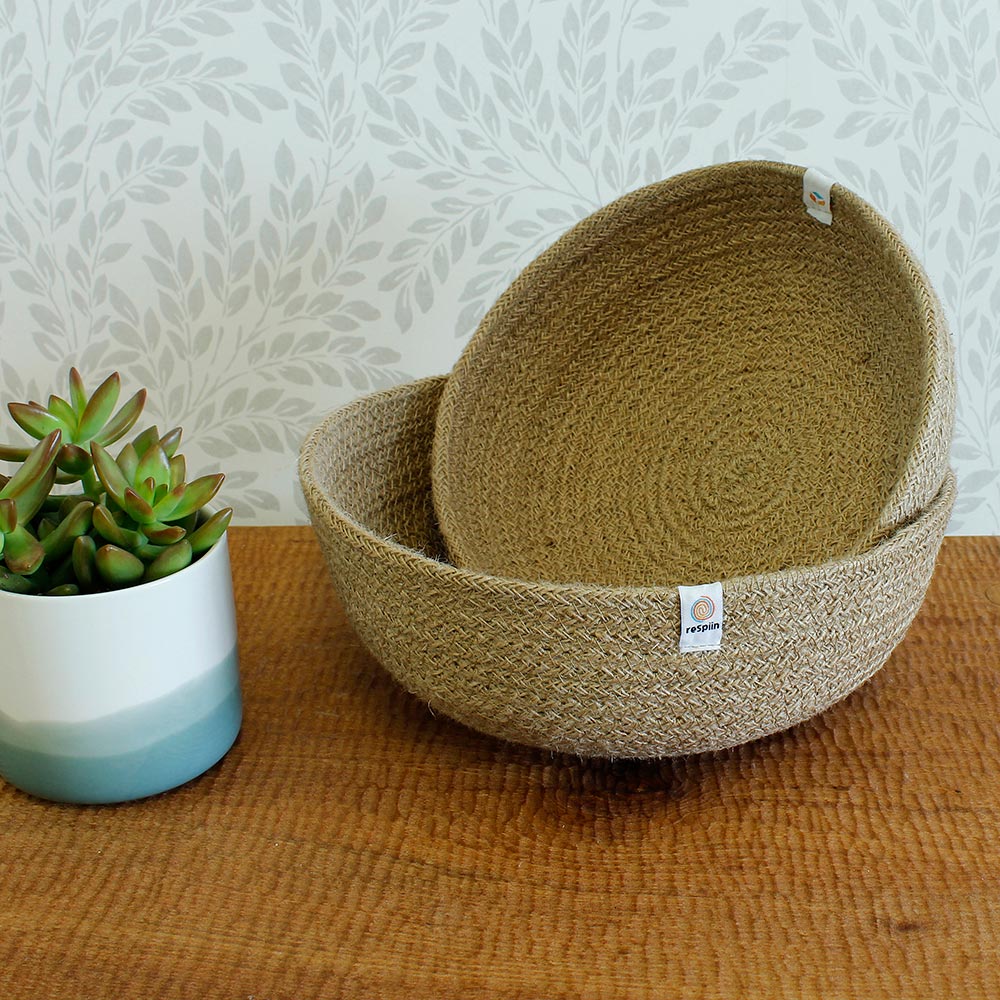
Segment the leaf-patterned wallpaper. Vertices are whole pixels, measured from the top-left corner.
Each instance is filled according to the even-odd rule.
[[[160,420],[184,424],[191,468],[218,466],[228,471],[227,497],[244,523],[304,521],[293,468],[303,434],[329,409],[366,390],[450,368],[481,315],[520,269],[578,219],[631,188],[707,162],[759,156],[815,165],[865,195],[895,222],[923,260],[949,312],[958,349],[961,400],[954,454],[962,488],[952,531],[1000,533],[1000,272],[993,266],[1000,240],[1000,9],[993,0],[792,0],[776,6],[741,0],[719,4],[658,0],[0,0],[0,398],[38,397],[74,362],[92,380],[113,367],[151,389]]]

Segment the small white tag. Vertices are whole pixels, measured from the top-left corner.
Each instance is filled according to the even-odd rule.
[[[723,632],[723,595],[721,582],[690,587],[679,586],[681,622],[680,623],[679,652],[717,650],[721,647]]]
[[[831,225],[833,220],[831,201],[831,192],[832,180],[814,168],[808,168],[803,175],[803,188],[802,199],[810,216],[826,225]]]

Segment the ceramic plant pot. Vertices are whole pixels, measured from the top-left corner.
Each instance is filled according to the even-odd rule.
[[[236,740],[242,717],[235,615],[227,540],[225,535],[216,546],[189,567],[165,579],[114,592],[70,597],[24,596],[0,591],[0,775],[23,791],[51,800],[79,803],[113,803],[147,796],[171,789],[199,775],[221,759]]]

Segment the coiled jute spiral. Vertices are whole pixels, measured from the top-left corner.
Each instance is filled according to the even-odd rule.
[[[434,444],[433,485],[437,513],[452,561],[468,568],[525,579],[610,584],[694,584],[753,572],[807,565],[862,550],[925,508],[939,490],[948,465],[955,397],[951,343],[939,304],[923,272],[891,226],[861,198],[835,184],[830,227],[811,219],[802,203],[802,168],[752,161],[707,167],[634,191],[585,219],[526,268],[485,317],[456,365],[443,395]]]

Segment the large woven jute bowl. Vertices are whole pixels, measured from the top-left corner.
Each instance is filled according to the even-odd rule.
[[[954,479],[948,472],[925,510],[862,553],[810,566],[727,579],[723,584],[726,619],[723,647],[715,652],[678,653],[679,609],[677,588],[543,584],[468,571],[447,563],[432,507],[430,467],[436,410],[447,380],[436,377],[375,394],[331,414],[305,441],[300,458],[300,477],[316,531],[335,584],[353,626],[370,651],[402,685],[440,711],[482,732],[538,747],[590,756],[656,757],[724,748],[778,731],[814,715],[845,696],[879,668],[902,637],[922,601],[954,498]]]
[[[805,565],[863,551],[932,503],[947,470],[955,401],[951,342],[936,298],[919,265],[889,224],[858,196],[834,184],[831,226],[816,221],[803,204],[803,168],[782,164],[746,161],[700,169],[633,192],[584,220],[527,267],[486,316],[457,364],[443,393],[435,438],[432,477],[437,515],[452,561],[467,568],[522,579],[626,585],[690,584]]]

